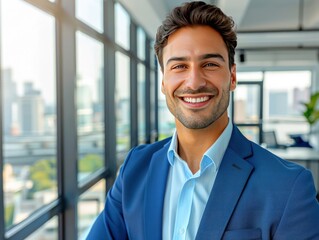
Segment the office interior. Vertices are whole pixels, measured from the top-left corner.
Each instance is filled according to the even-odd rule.
[[[171,135],[174,130],[174,120],[166,108],[165,100],[160,91],[161,75],[153,49],[153,41],[157,28],[170,9],[184,2],[180,0],[28,0],[0,0],[0,135],[0,240],[19,239],[42,240],[65,239],[83,239],[94,219],[103,208],[106,194],[113,182],[119,167],[130,149],[138,144],[148,144]],[[209,0],[235,19],[238,35],[238,44],[236,55],[238,86],[232,95],[229,110],[230,119],[235,122],[248,138],[283,157],[303,165],[312,171],[317,189],[319,185],[319,122],[309,122],[303,114],[307,104],[319,94],[319,0]]]

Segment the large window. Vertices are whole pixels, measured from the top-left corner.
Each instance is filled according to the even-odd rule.
[[[54,217],[33,233],[24,240],[54,240],[58,239],[58,217]]]
[[[162,78],[163,76],[161,71],[159,71],[158,74],[158,117],[159,127],[158,125],[159,131],[159,139],[164,139],[168,137],[172,136],[173,133],[175,128],[175,123],[173,115],[172,115],[167,106],[165,96],[161,91]]]
[[[76,0],[76,17],[96,30],[100,32],[103,32],[103,0],[93,0],[95,1],[89,0]]]
[[[142,144],[146,142],[146,101],[145,97],[146,83],[146,78],[145,80],[146,73],[146,69],[144,65],[142,64],[138,64],[138,113],[138,133],[139,143]]]
[[[262,123],[262,111],[263,107],[262,103],[263,89],[263,76],[262,72],[251,72],[247,73],[237,73],[237,78],[238,84],[236,88],[232,93],[233,96],[232,101],[233,119],[243,133],[251,140],[258,143],[261,141]]]
[[[2,133],[4,168],[3,167],[4,195],[4,205],[5,223],[7,229],[27,218],[38,209],[56,199],[58,195],[57,186],[57,136],[56,119],[57,115],[56,96],[55,33],[55,18],[43,12],[22,1],[13,0],[11,1],[1,1],[1,56],[2,64],[1,68],[2,119]]]
[[[81,180],[89,174],[100,169],[104,166],[104,153],[105,149],[104,136],[105,127],[104,126],[104,83],[103,72],[104,68],[103,59],[103,44],[96,40],[80,32],[76,32],[77,76],[77,89],[76,93],[77,115],[78,143],[78,164],[79,174],[78,179]]]
[[[309,126],[302,114],[304,108],[302,103],[307,101],[310,95],[311,77],[311,71],[305,70],[299,71],[280,71],[238,72],[238,85],[234,93],[233,114],[233,118],[235,122],[241,129],[246,136],[257,143],[262,143],[262,136],[263,132],[274,132],[278,143],[282,143],[287,145],[294,144],[292,136],[307,134],[309,130]]]
[[[127,50],[131,49],[130,48],[130,19],[129,15],[125,9],[119,3],[115,3],[115,39],[116,43]]]
[[[81,237],[85,236],[94,220],[102,210],[104,206],[105,201],[105,197],[106,187],[105,180],[102,180],[96,184],[87,191],[81,195],[78,204],[77,208],[78,210],[78,239],[81,239]]]
[[[116,128],[117,146],[116,151],[117,149],[117,160],[121,163],[124,159],[126,154],[129,150],[131,146],[130,137],[131,124],[130,113],[131,113],[130,106],[130,77],[129,73],[130,65],[130,61],[129,57],[120,52],[116,52],[116,85],[115,89],[116,119]]]
[[[302,103],[307,102],[310,97],[311,77],[311,71],[271,71],[265,72],[264,89],[264,122],[265,120],[264,130],[275,130],[278,141],[289,144],[292,143],[291,135],[300,134],[307,134],[309,130],[309,126],[306,122],[302,114],[304,108]]]
[[[151,50],[151,40],[143,29],[134,22],[123,6],[111,0],[0,0],[0,168],[0,240],[24,239],[45,240],[84,239],[91,225],[103,208],[107,192],[116,175],[118,166],[124,159],[130,148],[139,143],[150,142],[151,131],[156,129],[156,86],[154,54]]]

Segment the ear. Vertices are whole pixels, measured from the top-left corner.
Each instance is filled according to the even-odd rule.
[[[165,95],[166,92],[165,87],[164,81],[162,77],[161,88],[161,92]]]
[[[236,68],[236,64],[233,64],[231,68],[231,72],[230,85],[230,91],[231,91],[235,90],[237,83]]]

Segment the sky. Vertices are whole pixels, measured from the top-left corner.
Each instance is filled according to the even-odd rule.
[[[20,97],[23,93],[23,83],[29,81],[33,82],[34,88],[40,91],[46,103],[51,104],[55,102],[56,96],[56,65],[55,18],[52,16],[34,7],[30,4],[20,0],[1,0],[1,11],[0,15],[1,23],[1,69],[12,69],[12,80],[17,83],[17,90]],[[77,59],[78,76],[81,76],[81,80],[85,81],[93,86],[99,78],[103,64],[101,56],[103,53],[103,44],[96,41],[83,34],[77,33],[78,54]],[[94,28],[99,32],[103,32],[103,19],[102,12],[103,0],[89,1],[91,0],[77,0],[76,14],[78,18]]]

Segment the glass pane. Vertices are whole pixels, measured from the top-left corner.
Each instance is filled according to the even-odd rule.
[[[130,17],[128,13],[126,11],[119,3],[115,3],[115,42],[121,46],[125,49],[129,50],[130,48]]]
[[[39,208],[57,198],[56,137],[56,119],[57,115],[56,105],[55,26],[55,18],[23,1],[11,0],[9,1],[1,1],[1,10],[0,14],[1,20],[1,28],[2,92],[2,116],[3,126],[2,133],[4,164],[4,193],[6,228],[7,228],[23,220]]]
[[[166,138],[172,136],[173,133],[175,128],[175,122],[174,117],[169,110],[166,103],[165,95],[161,92],[162,77],[162,73],[159,69],[158,74],[158,108],[159,136],[159,140],[165,139]],[[160,69],[160,66],[157,67]]]
[[[244,134],[244,136],[248,138],[250,140],[258,144],[259,144],[259,136],[260,132],[259,127],[251,126],[239,126],[240,131]]]
[[[261,82],[263,79],[263,73],[261,72],[237,72],[237,81],[240,82],[244,81],[247,82]]]
[[[30,237],[25,238],[25,240],[57,240],[58,238],[58,217],[54,217],[46,223],[40,228],[29,236]]]
[[[78,204],[78,233],[79,239],[86,239],[85,236],[87,235],[92,223],[94,222],[94,220],[103,209],[104,207],[106,191],[105,185],[106,186],[105,180],[101,180],[95,185],[87,191],[80,196]]]
[[[146,38],[145,32],[142,30],[144,29],[138,28],[137,33],[137,52],[138,56],[141,60],[145,60],[145,52],[146,48],[145,44]]]
[[[130,122],[130,61],[129,57],[119,52],[116,52],[116,86],[115,93],[116,125],[117,147],[117,156],[118,164],[121,164],[130,148],[130,127],[131,129]]]
[[[155,68],[157,64],[157,61],[155,51],[153,45],[154,47],[154,42],[153,40],[149,46],[150,52],[150,66],[153,68]],[[160,70],[160,67],[157,68]]]
[[[157,101],[156,96],[157,96],[156,91],[156,83],[157,85],[156,78],[156,72],[152,70],[151,69],[150,76],[150,121],[151,133],[151,137],[150,141],[153,142],[157,140],[158,139],[158,135],[156,123],[157,123],[156,114],[156,105]]]
[[[259,85],[242,85],[238,84],[235,91],[234,92],[234,121],[237,123],[259,123],[260,119],[260,94],[261,94]]]
[[[89,0],[76,0],[76,17],[80,20],[93,28],[98,31],[102,33],[103,31],[103,0],[93,0],[95,1]]]
[[[138,99],[138,130],[139,142],[140,144],[145,143],[146,143],[146,120],[145,111],[146,107],[145,90],[145,73],[146,75],[145,66],[142,64],[138,64],[138,95],[137,93]]]
[[[80,32],[76,32],[76,42],[77,86],[77,118],[78,140],[78,166],[79,172],[78,179],[81,180],[89,174],[103,167],[104,165],[104,153],[105,149],[104,132],[105,128],[104,123],[104,82],[103,73],[104,69],[103,54],[104,48],[102,43]]]
[[[304,107],[302,103],[307,101],[310,97],[311,77],[311,71],[282,71],[278,72],[265,72],[264,93],[264,130],[274,130],[279,143],[293,144],[292,135],[305,134],[309,132],[309,126],[302,114]]]

